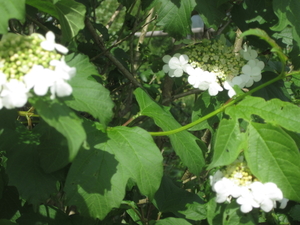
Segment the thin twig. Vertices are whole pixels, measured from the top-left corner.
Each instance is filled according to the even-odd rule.
[[[232,21],[230,18],[224,25],[217,30],[216,35],[220,35],[224,30]]]
[[[203,92],[202,90],[198,89],[193,89],[191,90],[186,92],[171,96],[172,97],[163,100],[163,103],[169,101],[180,98],[190,95],[199,93]]]
[[[137,87],[139,87],[143,89],[144,90],[143,86],[139,83],[127,69],[107,50],[101,37],[100,38],[92,24],[88,18],[85,19],[85,24],[88,29],[93,37],[96,43],[104,53],[105,56],[119,69],[121,73],[125,76]]]

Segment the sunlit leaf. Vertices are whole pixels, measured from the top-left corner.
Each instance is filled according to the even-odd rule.
[[[202,151],[197,143],[201,141],[193,135],[187,131],[182,131],[182,132],[170,135],[169,136],[172,145],[174,149],[184,164],[189,167],[189,170],[193,173],[198,174],[201,170],[204,165],[204,160]],[[180,124],[176,121],[169,111],[165,110],[152,100],[144,91],[140,89],[136,89],[135,94],[141,110],[141,114],[154,118],[155,123],[165,131],[173,130],[179,128]]]
[[[8,0],[10,1],[4,0],[0,0],[0,16],[1,14],[0,21],[0,34],[4,34],[8,32],[8,23],[9,19],[17,19],[23,21],[25,17],[25,0]]]
[[[298,116],[300,113],[300,108],[297,106],[289,102],[285,102],[278,99],[274,99],[267,101],[261,98],[255,97],[251,97],[249,96],[235,106],[228,107],[225,112],[233,118],[243,118],[246,120],[252,120],[251,115],[257,115],[269,123],[276,124],[281,126],[288,130],[298,132],[300,125],[300,121],[298,120]]]
[[[211,164],[209,165],[208,169],[219,166],[227,165],[231,163],[235,160],[236,160],[239,154],[243,149],[243,145],[245,145],[246,144],[245,139],[245,134],[240,132],[240,129],[239,124],[237,120],[229,120],[223,119],[220,123],[217,132],[216,136],[216,140],[214,144],[214,151],[213,160]]]
[[[110,92],[90,76],[99,74],[98,73],[94,65],[90,64],[88,57],[83,55],[77,55],[71,54],[66,57],[66,62],[67,60],[69,66],[76,67],[76,74],[69,82],[73,89],[72,96],[75,97],[71,100],[66,101],[67,105],[76,110],[86,112],[90,114],[101,122],[105,127],[110,121],[113,115],[112,109],[114,105],[110,97]]]
[[[249,126],[249,138],[248,147],[245,152],[246,159],[249,167],[253,174],[262,182],[271,182],[276,183],[278,187],[282,190],[284,197],[291,200],[300,201],[299,187],[300,185],[300,154],[297,146],[291,137],[279,127],[269,124],[261,124],[252,122]]]

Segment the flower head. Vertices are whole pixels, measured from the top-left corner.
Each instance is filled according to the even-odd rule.
[[[54,35],[52,32],[48,32],[45,39],[44,37],[38,34],[33,34],[30,36],[23,36],[14,34],[6,35],[3,38],[0,43],[0,109],[3,107],[10,109],[24,106],[31,95],[31,89],[36,96],[44,96],[50,91],[52,100],[56,96],[61,97],[69,95],[72,93],[72,88],[67,82],[76,74],[76,69],[66,64],[62,55],[53,50],[55,49],[63,53],[67,53],[67,48],[54,42]]]
[[[251,173],[245,161],[241,157],[234,162],[226,167],[223,171],[217,171],[215,175],[210,178],[212,190],[216,192],[216,202],[221,203],[229,200],[232,198],[237,198],[236,202],[240,205],[240,208],[243,213],[248,213],[254,208],[260,208],[266,212],[270,211],[276,207],[276,201],[279,201],[281,203],[280,207],[285,207],[288,200],[284,198],[282,191],[278,188],[276,184],[271,182],[263,183],[259,182]]]

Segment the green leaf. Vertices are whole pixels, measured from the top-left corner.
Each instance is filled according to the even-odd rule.
[[[57,191],[56,186],[57,179],[51,174],[46,174],[42,169],[39,164],[39,160],[38,156],[37,145],[32,143],[24,144],[26,143],[15,144],[11,150],[7,152],[8,159],[6,172],[7,172],[9,179],[9,185],[16,186],[21,197],[29,202],[35,206],[37,206],[46,201],[49,197],[49,196]]]
[[[183,164],[187,166],[192,173],[196,174],[200,173],[202,168],[205,164],[202,151],[196,141],[202,142],[193,135],[187,131],[183,131],[178,133],[170,135],[169,136],[172,145],[177,154],[180,158],[182,160]],[[142,89],[139,88],[134,91],[136,98],[139,104],[142,115],[146,115],[154,119],[155,123],[165,131],[173,130],[179,128],[180,124],[176,121],[169,111],[162,108],[149,97]]]
[[[16,121],[17,116],[18,118],[18,114],[17,110],[8,110],[4,108],[0,110],[0,139],[1,137],[0,146],[0,151],[5,151],[9,150],[13,142],[14,144],[16,139],[17,139],[19,135],[17,131],[17,125],[20,125],[18,121]]]
[[[185,1],[175,0],[171,1],[167,0],[158,0],[162,3],[158,7],[158,24],[156,25],[163,26],[164,30],[164,31],[168,32],[169,35],[176,37],[183,37],[191,33],[191,13],[195,6],[195,0],[183,0]]]
[[[111,128],[108,132],[108,136],[110,139],[107,143],[106,149],[108,149],[115,154],[117,160],[122,164],[124,171],[129,177],[134,179],[138,186],[142,194],[147,195],[151,199],[159,187],[161,180],[163,171],[162,166],[162,162],[163,160],[159,150],[155,144],[152,138],[149,133],[142,129],[138,127],[131,128],[125,127],[117,127]]]
[[[37,128],[37,129],[41,130],[44,129],[44,131],[40,138],[40,143],[38,147],[38,149],[40,161],[41,166],[46,173],[49,173],[57,171],[61,169],[67,165],[72,161],[69,156],[69,152],[68,145],[67,141],[61,133],[57,132],[54,128],[49,126],[42,122],[40,122]],[[34,128],[33,132],[36,130]]]
[[[271,37],[274,32],[269,28],[274,26],[278,21],[276,16],[273,11],[272,5],[272,1],[268,0],[246,0],[239,4],[234,4],[234,5],[231,11],[232,19],[234,23],[238,26],[241,31],[245,31],[251,28],[259,28],[267,32]],[[256,38],[256,37],[251,36],[246,38],[252,46],[253,45],[262,49],[266,49],[267,47],[265,42]]]
[[[210,225],[221,224],[222,224],[223,216],[224,211],[226,206],[225,204],[221,204],[217,203],[215,197],[212,197],[207,204],[207,220]]]
[[[283,1],[279,0],[275,0],[273,1],[272,1],[274,13],[276,14],[279,20],[278,24],[271,29],[273,29],[279,31],[283,30],[287,25],[291,25],[291,26],[293,30],[293,37],[297,42],[299,46],[300,44],[300,23],[299,25],[300,20],[298,14],[298,13],[300,9],[300,2],[297,0],[289,0]]]
[[[209,170],[212,168],[219,166],[227,165],[231,163],[235,160],[236,160],[239,154],[242,150],[245,143],[245,134],[240,132],[240,129],[239,124],[237,120],[229,120],[223,119],[220,123],[217,132],[216,136],[216,140],[214,144],[214,153],[212,162],[207,169]]]
[[[3,195],[0,199],[0,218],[11,219],[17,214],[21,207],[21,202],[19,194],[17,188],[13,186],[5,186],[4,188]]]
[[[222,5],[223,6],[219,6],[220,4],[220,0],[208,0],[210,1],[202,0],[198,0],[195,9],[198,13],[200,13],[202,20],[203,18],[204,23],[207,27],[211,27],[216,30],[217,30],[219,26],[222,22],[223,20],[226,16],[226,7]]]
[[[196,101],[193,108],[192,117],[192,121],[195,121],[204,116],[212,112],[220,107],[222,102],[226,101],[228,98],[225,100],[222,94],[215,96],[210,96],[208,92],[205,92],[201,94],[201,96]],[[213,128],[213,125],[218,122],[220,121],[221,115],[222,114],[218,114],[204,121],[189,129],[191,131],[195,131],[204,129],[209,128],[212,132]]]
[[[79,31],[84,28],[84,22],[86,10],[84,5],[73,0],[61,0],[55,4],[56,11],[57,11],[62,31],[62,39],[63,43],[65,43],[71,40],[72,38],[76,36]]]
[[[72,165],[67,178],[65,190],[69,204],[78,206],[79,210],[82,215],[103,219],[112,208],[118,208],[124,198],[126,185],[129,178],[133,178],[142,193],[151,199],[158,188],[162,177],[162,157],[151,137],[147,132],[140,128],[115,127],[111,129],[105,134],[93,127],[98,126],[96,122],[93,126],[91,122],[85,121],[85,125],[88,135],[89,150],[81,150]]]
[[[17,19],[23,21],[25,18],[25,0],[8,0],[10,1],[4,0],[0,0],[0,6],[1,4],[0,11],[0,16],[1,14],[0,21],[0,34],[6,34],[8,31],[8,23],[9,19]]]
[[[153,225],[176,225],[174,224],[179,225],[191,225],[191,223],[190,223],[184,219],[179,218],[175,218],[169,217],[170,218],[163,219],[156,221],[153,223],[150,224]]]
[[[289,95],[285,86],[284,87],[284,82],[283,80],[279,80],[275,82],[253,93],[252,96],[262,97],[262,98],[266,100],[270,100],[274,98],[277,98],[283,101],[291,101],[290,95]],[[259,81],[254,83],[252,87],[251,85],[251,89],[253,89],[261,85],[266,82],[270,81],[270,80],[275,78],[275,77],[279,75],[273,72],[268,71],[262,73],[262,79]]]
[[[76,205],[81,215],[88,217],[103,219],[111,210],[113,208],[118,208],[125,194],[126,179],[122,165],[117,161],[112,153],[102,150],[96,145],[107,141],[107,136],[94,128],[92,128],[87,132],[88,136],[88,142],[91,147],[89,150],[82,149],[78,154],[78,155],[73,162],[68,174],[64,190],[66,194],[67,205]]]
[[[271,124],[260,124],[252,122],[249,125],[249,138],[248,147],[245,151],[245,156],[249,167],[252,173],[262,182],[274,182],[282,190],[284,197],[291,200],[300,201],[300,195],[299,191],[300,181],[300,154],[297,146],[291,137],[279,127]]]
[[[242,224],[249,225],[254,225],[259,224],[258,217],[259,219],[259,210],[257,209],[253,209],[251,212],[247,213],[242,213],[240,209],[240,206],[234,201],[227,205],[226,206],[226,207],[223,214],[223,220],[222,224],[225,225],[238,225]]]
[[[254,97],[248,96],[238,104],[234,106],[228,107],[225,111],[225,113],[236,119],[241,118],[250,121],[252,120],[252,115],[257,115],[269,123],[276,124],[285,128],[291,131],[299,132],[300,122],[298,119],[298,115],[300,114],[300,108],[297,106],[289,102],[284,102],[278,99],[273,99],[269,101],[265,101],[264,99],[258,97]]]
[[[41,11],[49,14],[59,19],[62,32],[62,42],[65,43],[71,40],[75,36],[76,36],[79,31],[84,28],[84,22],[85,14],[86,10],[84,5],[73,0],[66,0],[54,1],[48,0],[44,1],[36,0],[26,0],[26,4],[30,5],[37,8]]]
[[[94,65],[91,64],[88,57],[83,55],[77,55],[71,54],[66,57],[66,62],[67,60],[69,66],[76,67],[76,74],[69,82],[73,89],[72,96],[75,97],[71,100],[66,101],[67,105],[72,108],[78,111],[88,112],[90,114],[95,118],[100,120],[100,121],[105,127],[112,118],[113,114],[112,110],[115,104],[111,100],[109,91],[103,87],[103,86],[93,79],[91,75],[97,75],[98,73]]]
[[[72,161],[75,157],[79,149],[83,142],[87,138],[85,132],[81,124],[82,122],[71,109],[70,109],[64,104],[60,102],[56,99],[52,100],[46,98],[42,98],[31,98],[30,101],[33,106],[34,106],[38,113],[45,122],[49,125],[53,127],[59,132],[64,135],[67,140],[69,149],[69,160]]]
[[[204,203],[203,202],[198,195],[187,191],[178,187],[174,184],[170,178],[164,176],[161,183],[160,187],[156,193],[154,199],[153,204],[162,212],[171,212],[180,217],[184,215],[193,216],[197,213],[198,219],[205,217],[205,214],[202,214],[203,210],[205,211]],[[199,209],[199,205],[201,208],[201,204],[203,206],[202,210]],[[193,215],[191,214],[192,210],[195,214]]]
[[[16,223],[12,222],[9,220],[4,219],[0,219],[0,225],[19,225]]]
[[[290,215],[293,219],[293,220],[298,221],[300,221],[300,217],[299,213],[300,209],[300,205],[298,203],[296,206],[295,204],[292,208],[289,213]]]
[[[59,18],[58,13],[56,10],[54,3],[50,0],[42,0],[44,1],[38,0],[26,0],[26,4],[27,4],[36,8],[41,11],[49,14],[57,18],[57,19]]]

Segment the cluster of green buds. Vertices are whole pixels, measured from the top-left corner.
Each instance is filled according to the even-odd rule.
[[[215,73],[221,81],[225,81],[229,77],[233,77],[237,76],[241,73],[241,69],[244,65],[246,61],[240,56],[235,54],[233,50],[233,46],[227,46],[225,37],[221,35],[221,38],[217,40],[212,40],[204,39],[199,43],[186,47],[186,53],[189,57],[190,64],[194,67],[198,67],[203,70]]]
[[[0,43],[0,71],[6,75],[8,80],[13,79],[22,80],[23,76],[27,74],[31,69],[35,65],[41,65],[45,68],[53,69],[53,67],[49,64],[51,60],[60,60],[63,56],[55,51],[47,51],[41,47],[41,42],[45,40],[40,34],[34,34],[30,36],[26,36],[18,35],[10,33],[4,36]]]
[[[257,177],[253,176],[250,170],[247,165],[246,161],[242,161],[238,160],[229,165],[222,171],[224,175],[224,177],[228,178],[228,179],[233,181],[236,185],[241,186],[247,186],[254,182],[255,181],[257,181]]]

